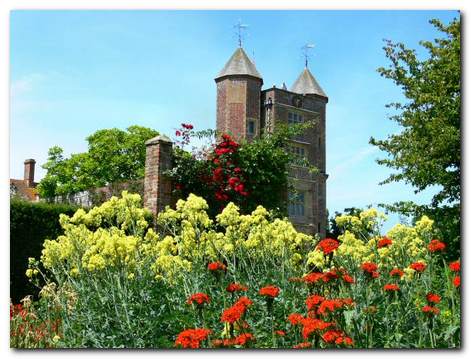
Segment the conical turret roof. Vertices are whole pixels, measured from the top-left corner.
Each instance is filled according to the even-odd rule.
[[[260,74],[253,63],[249,58],[243,49],[239,46],[234,53],[217,76],[216,79],[226,76],[235,75],[242,75],[251,76],[263,80]]]
[[[306,66],[303,71],[297,79],[293,85],[290,90],[293,92],[301,94],[314,94],[322,96],[327,98],[327,96],[318,83],[312,74]]]

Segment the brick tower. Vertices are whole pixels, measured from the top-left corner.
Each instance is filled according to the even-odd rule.
[[[232,134],[237,139],[245,139],[249,140],[260,135],[260,106],[261,88],[263,81],[261,76],[253,63],[249,58],[243,49],[239,46],[215,79],[217,86],[217,121],[216,126],[218,131]]]

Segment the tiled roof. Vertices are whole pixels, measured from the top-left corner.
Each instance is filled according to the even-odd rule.
[[[291,88],[290,91],[300,94],[314,94],[322,96],[327,98],[327,96],[318,83],[312,74],[307,67],[306,67],[297,79]]]
[[[239,46],[224,67],[217,76],[216,79],[226,76],[233,75],[244,75],[251,76],[256,78],[263,79],[253,63],[249,58],[243,49]]]
[[[14,190],[18,196],[22,197],[24,199],[31,201],[36,201],[38,197],[38,192],[36,188],[32,187],[27,187],[25,181],[23,180],[14,179],[10,179],[10,188],[11,190],[13,185],[14,189]]]

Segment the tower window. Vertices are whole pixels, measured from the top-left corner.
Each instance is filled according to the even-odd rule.
[[[298,192],[300,193],[289,193],[288,212],[289,216],[293,217],[297,217],[304,216],[305,200],[305,196],[303,192]]]
[[[305,148],[303,147],[293,145],[289,147],[291,152],[297,157],[301,158],[301,159],[305,157],[306,153]]]
[[[303,122],[304,120],[303,116],[299,114],[291,112],[288,112],[288,124],[298,124]]]
[[[321,231],[321,225],[319,221],[318,223],[318,233],[322,232]]]
[[[255,134],[255,121],[251,120],[248,121],[248,126],[247,130],[248,134],[253,135]]]

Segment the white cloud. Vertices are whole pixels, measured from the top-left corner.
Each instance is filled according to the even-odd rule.
[[[12,101],[16,100],[24,94],[32,92],[36,85],[40,82],[44,80],[45,76],[39,73],[34,73],[25,75],[11,82],[10,91],[10,97]]]

